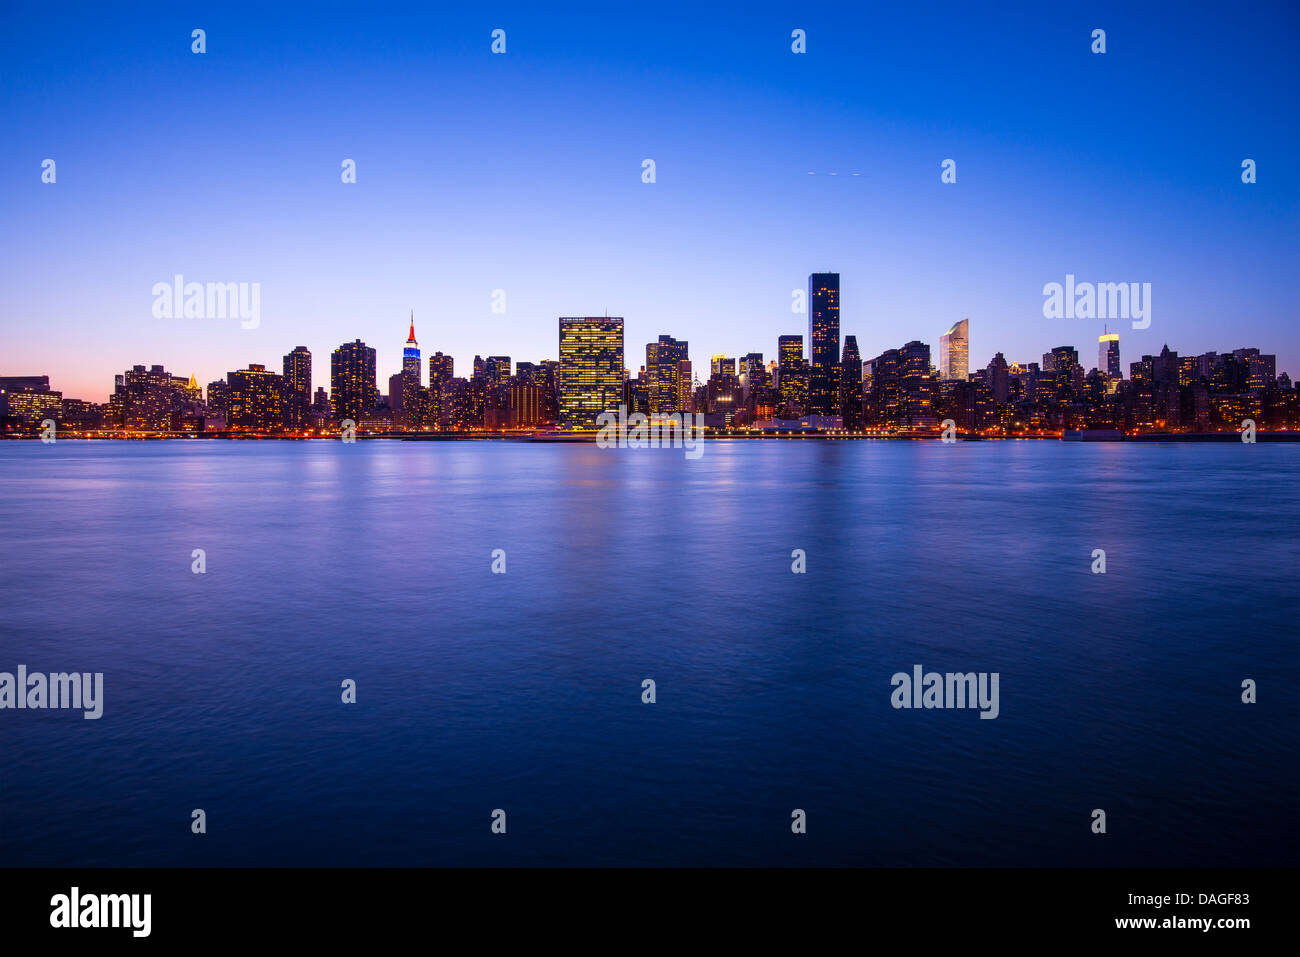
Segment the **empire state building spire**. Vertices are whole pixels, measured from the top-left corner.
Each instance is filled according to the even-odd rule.
[[[421,353],[414,333],[413,310],[411,311],[409,335],[403,350],[403,361],[402,366],[403,372],[412,377],[417,385],[421,382]]]

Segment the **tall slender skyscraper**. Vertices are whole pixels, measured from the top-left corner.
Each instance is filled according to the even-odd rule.
[[[810,365],[808,405],[810,414],[831,416],[838,415],[838,391],[840,365],[839,273],[815,273],[810,275],[808,300]]]
[[[1122,367],[1120,363],[1119,340],[1119,334],[1110,334],[1107,330],[1099,338],[1098,369],[1112,379],[1122,378]]]
[[[413,315],[412,310],[409,335],[403,351],[402,371],[411,375],[416,386],[420,386],[422,373],[421,364],[421,353],[414,334]]]
[[[855,335],[845,336],[844,347],[841,360],[841,374],[839,403],[845,429],[859,429],[863,423],[863,413],[862,362]]]
[[[580,427],[594,427],[597,416],[604,412],[615,412],[622,399],[624,384],[624,320],[620,317],[560,317],[559,322],[559,416],[561,421]]]
[[[963,319],[951,326],[949,330],[940,337],[939,354],[940,378],[944,380],[955,380],[965,382],[968,378],[969,366],[968,362],[969,346],[968,329],[969,319]]]
[[[283,357],[283,381],[286,392],[286,419],[289,426],[299,428],[306,424],[311,402],[311,352],[304,346],[299,346]]]

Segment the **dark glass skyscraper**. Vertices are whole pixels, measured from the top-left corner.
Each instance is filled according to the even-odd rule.
[[[830,416],[839,414],[838,389],[840,370],[839,273],[814,273],[809,276],[808,317],[810,360],[808,408],[809,414]]]
[[[845,336],[844,348],[841,363],[841,375],[839,401],[845,429],[860,429],[863,423],[862,362],[855,335]]]

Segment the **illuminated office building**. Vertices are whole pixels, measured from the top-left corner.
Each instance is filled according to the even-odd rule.
[[[559,414],[561,421],[579,427],[594,427],[597,416],[604,412],[616,412],[623,395],[624,369],[624,320],[620,317],[560,317],[559,323]]]
[[[939,366],[941,379],[964,381],[968,380],[969,363],[968,359],[969,349],[969,340],[968,336],[969,320],[963,319],[955,324],[940,337],[940,357]]]
[[[1122,378],[1122,367],[1120,361],[1119,335],[1106,332],[1099,337],[1098,370],[1112,379]]]

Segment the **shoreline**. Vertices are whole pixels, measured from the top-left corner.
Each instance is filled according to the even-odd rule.
[[[1131,435],[1064,433],[1005,435],[957,435],[958,442],[989,441],[1058,441],[1094,443],[1159,442],[1241,442],[1241,432],[1143,433]],[[387,440],[391,441],[454,442],[507,441],[541,443],[596,443],[598,431],[586,432],[536,433],[463,433],[394,433],[356,434],[355,441]],[[197,440],[220,441],[285,441],[289,442],[342,441],[340,435],[291,435],[271,433],[215,433],[79,434],[58,434],[56,441],[180,441]],[[757,433],[740,431],[705,432],[703,439],[715,441],[941,441],[940,433],[898,433],[894,434],[807,432]],[[1256,442],[1300,442],[1300,430],[1288,431],[1257,431]],[[3,441],[40,441],[40,435],[1,435]]]

